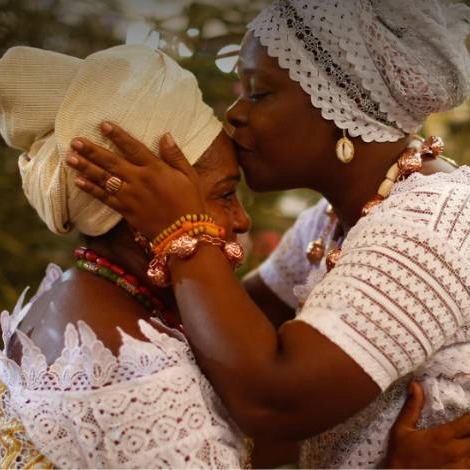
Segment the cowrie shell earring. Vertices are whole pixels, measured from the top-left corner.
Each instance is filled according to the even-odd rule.
[[[337,157],[340,161],[344,163],[348,163],[354,158],[354,154],[355,150],[352,141],[346,136],[346,132],[347,131],[343,130],[343,137],[338,140],[336,146],[336,153]]]

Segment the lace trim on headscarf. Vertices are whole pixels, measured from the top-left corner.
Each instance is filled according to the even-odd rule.
[[[338,87],[342,88],[350,99],[356,103],[359,109],[376,120],[389,126],[396,127],[396,123],[393,123],[387,119],[386,113],[380,111],[379,104],[372,99],[369,91],[360,86],[358,83],[354,82],[351,76],[344,71],[325,47],[320,39],[312,34],[312,30],[296,12],[295,8],[289,4],[288,0],[280,0],[278,6],[279,16],[286,21],[287,27],[293,30],[297,39],[302,42],[304,48],[313,59],[316,66],[335,82]]]

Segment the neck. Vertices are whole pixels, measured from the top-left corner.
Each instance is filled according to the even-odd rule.
[[[339,161],[335,162],[333,172],[334,176],[328,181],[332,182],[325,188],[321,192],[332,205],[345,234],[356,224],[361,215],[361,208],[374,197],[390,166],[394,164],[409,142],[409,138],[404,138],[397,142],[391,143],[365,143],[360,139],[353,139],[355,150],[355,158],[348,164],[344,164]]]
[[[82,243],[86,247],[91,249],[101,256],[106,258],[113,263],[121,267],[127,272],[135,276],[138,280],[140,284],[145,286],[151,291],[153,295],[159,299],[176,314],[178,312],[175,299],[171,288],[159,288],[150,283],[146,273],[148,268],[149,258],[141,247],[135,242],[133,234],[125,221],[121,221],[117,226],[104,235],[96,237],[83,236]]]

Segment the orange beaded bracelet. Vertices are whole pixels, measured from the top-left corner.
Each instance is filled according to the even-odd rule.
[[[182,229],[182,233],[189,232],[193,228],[194,224],[203,223],[209,223],[215,225],[215,220],[207,214],[189,214],[182,216],[178,219],[172,224],[161,232],[152,242],[152,246],[158,246],[167,238],[175,232]]]
[[[228,242],[222,238],[204,233],[194,236],[183,233],[183,234],[169,241],[161,251],[154,251],[154,257],[149,264],[147,274],[152,283],[160,287],[165,287],[171,284],[171,277],[168,267],[168,263],[170,256],[174,255],[181,259],[188,259],[194,254],[199,243],[204,242],[221,248],[223,253],[234,269],[241,264],[244,255],[242,247],[236,242]]]

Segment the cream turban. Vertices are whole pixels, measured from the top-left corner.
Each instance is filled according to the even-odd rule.
[[[74,228],[85,234],[95,236],[106,232],[119,222],[121,216],[100,202],[78,189],[74,183],[75,174],[64,162],[72,137],[83,136],[109,148],[109,144],[103,139],[98,126],[104,119],[117,123],[157,154],[159,141],[164,132],[171,132],[191,164],[195,163],[221,131],[221,124],[208,106],[204,104],[195,77],[163,53],[141,45],[122,45],[93,54],[83,60],[52,52],[26,47],[13,47],[0,60],[0,133],[9,146],[23,150],[19,163],[25,195],[52,232],[63,234]]]
[[[451,3],[445,0],[276,0],[248,26],[267,48],[270,55],[277,58],[281,67],[288,69],[292,79],[297,81],[311,97],[312,104],[320,109],[325,119],[333,120],[339,128],[348,130],[352,136],[361,136],[364,141],[394,141],[419,129],[429,114],[450,109],[462,103],[469,93],[470,59],[464,42],[469,30],[470,8],[462,4]]]

